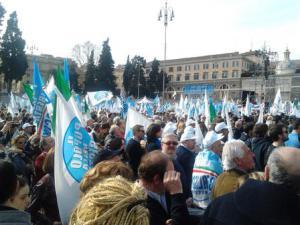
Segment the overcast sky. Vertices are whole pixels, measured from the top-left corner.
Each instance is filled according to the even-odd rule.
[[[16,9],[19,20],[19,26],[28,45],[37,45],[39,53],[50,54],[55,56],[72,57],[72,47],[76,44],[88,41],[101,45],[104,40],[109,36],[112,54],[116,64],[124,64],[128,55],[133,56],[137,54],[143,56],[149,61],[156,57],[163,60],[164,33],[163,23],[157,20],[159,9],[164,6],[164,0],[20,0],[1,0],[8,14]],[[278,52],[281,59],[284,50],[288,46],[292,54],[291,59],[300,59],[300,0],[168,0],[169,5],[175,10],[175,20],[169,24],[167,34],[167,58],[170,59],[238,51],[242,52],[263,47],[264,40],[269,48]]]

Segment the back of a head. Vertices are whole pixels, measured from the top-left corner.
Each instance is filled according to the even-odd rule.
[[[146,132],[147,138],[148,139],[156,138],[156,133],[157,133],[161,130],[161,126],[155,123],[153,123],[149,125]]]
[[[293,129],[296,130],[300,128],[300,118],[298,118],[294,120],[293,125]]]
[[[142,159],[138,169],[138,173],[140,178],[148,182],[152,181],[155,175],[159,175],[159,176],[162,181],[169,161],[169,158],[159,150],[156,150],[146,154]]]
[[[233,140],[226,142],[223,148],[222,155],[222,161],[224,170],[230,170],[236,168],[237,166],[234,160],[237,158],[241,158],[243,157],[245,153],[242,147],[245,146],[244,142],[240,140]]]
[[[244,132],[248,134],[251,133],[254,127],[254,123],[252,122],[248,122],[244,124],[243,127]]]
[[[269,176],[268,180],[273,183],[283,185],[288,188],[300,194],[300,163],[299,165],[300,157],[300,153],[299,149],[295,148],[287,147],[279,147],[272,152],[269,158],[267,163],[268,175]]]
[[[129,180],[133,180],[133,173],[130,167],[129,167],[125,164],[122,162],[103,161],[97,164],[92,168],[88,171],[86,173],[80,183],[80,189],[82,193],[85,193],[99,182],[107,178],[112,177],[119,175]]]
[[[142,128],[143,130],[143,126],[141,125],[136,125],[134,126],[133,126],[132,130],[134,135],[136,135]]]
[[[281,124],[273,124],[269,126],[268,134],[270,135],[268,135],[272,140],[273,141],[278,141],[279,139],[279,137],[277,137],[283,133],[283,128],[285,127]]]
[[[113,178],[109,178],[100,182],[95,186],[89,190],[87,194],[83,196],[74,210],[69,221],[69,225],[80,224],[98,225],[99,224],[114,225],[118,224],[127,225],[149,225],[149,211],[144,205],[147,195],[141,187],[119,176]]]
[[[14,195],[17,188],[17,182],[18,184],[15,168],[13,164],[7,161],[1,160],[0,161],[0,204],[1,204],[5,203],[8,199]]]
[[[254,126],[253,133],[254,137],[260,138],[264,138],[266,135],[268,131],[268,126],[265,124],[257,124]]]

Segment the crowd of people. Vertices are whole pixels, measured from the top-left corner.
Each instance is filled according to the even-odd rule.
[[[176,116],[174,112],[159,113],[151,118],[152,122],[148,127],[138,124],[132,127],[133,138],[125,140],[125,121],[116,114],[105,111],[91,112],[91,118],[86,123],[86,129],[99,148],[93,162],[94,167],[87,172],[80,183],[81,196],[69,217],[69,225],[95,224],[118,225],[187,225],[191,224],[220,225],[295,225],[300,223],[300,119],[283,115],[274,116],[266,115],[263,123],[257,123],[257,115],[239,117],[230,114],[230,125],[219,114],[207,125],[205,116],[201,115],[197,118],[188,118],[187,115]],[[55,149],[55,141],[53,137],[42,137],[37,134],[31,114],[22,109],[18,114],[12,115],[3,106],[0,111],[0,224],[37,225],[56,225],[61,224],[55,189],[54,158],[55,152],[61,149]],[[203,138],[202,143],[198,143],[196,127],[200,127]]]

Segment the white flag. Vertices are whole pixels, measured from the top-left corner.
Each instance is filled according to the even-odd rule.
[[[57,91],[56,123],[55,136],[55,186],[59,210],[62,223],[67,225],[71,212],[76,205],[80,197],[79,184],[84,175],[92,166],[94,156],[97,152],[97,148],[94,142],[87,132],[74,112],[74,102],[72,102],[71,98],[67,100]]]

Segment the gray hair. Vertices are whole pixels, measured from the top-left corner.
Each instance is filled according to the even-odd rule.
[[[176,139],[177,141],[178,139],[178,138],[176,134],[171,133],[167,133],[162,136],[162,141],[163,141],[168,138],[172,138],[172,137]]]
[[[282,158],[277,148],[271,154],[268,160],[267,165],[269,168],[269,181],[276,184],[285,184],[289,178],[289,175],[284,165],[283,159]]]
[[[237,167],[236,163],[234,161],[235,158],[243,158],[245,153],[242,147],[245,146],[244,142],[240,140],[233,140],[226,142],[223,148],[222,157],[223,168],[224,170],[228,170],[233,169]]]
[[[289,165],[293,162],[289,162],[283,159],[281,151],[281,149],[283,149],[286,147],[281,147],[276,149],[271,153],[271,154],[268,160],[267,165],[269,169],[269,181],[275,184],[278,184],[283,185],[293,191],[296,191],[296,193],[300,194],[300,177],[299,172],[293,173],[291,169],[291,165]],[[297,148],[296,151],[300,151]]]

